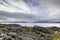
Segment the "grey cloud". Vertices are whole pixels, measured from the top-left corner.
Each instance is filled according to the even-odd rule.
[[[40,5],[40,1],[39,3],[40,0],[23,0],[25,3],[32,7],[34,7]]]
[[[1,11],[0,14],[0,16],[4,16],[14,18],[14,17],[17,18],[34,18],[35,16],[30,14],[26,14],[17,12],[13,13]]]
[[[29,7],[31,10],[32,11],[31,14],[18,12],[10,12],[6,11],[8,12],[4,11],[0,11],[0,20],[3,20],[5,22],[9,22],[18,23],[22,22],[23,23],[27,22],[27,20],[30,20],[35,22],[36,21],[48,21],[52,22],[54,19],[55,21],[53,22],[57,21],[59,21],[60,19],[60,11],[59,13],[60,7],[60,0],[23,0],[23,2],[25,2],[28,7],[29,5]],[[15,8],[20,9],[20,7],[18,7],[15,5],[10,4],[8,1],[4,0],[2,0],[3,2],[1,2],[4,6],[12,7]],[[15,21],[9,20],[8,19],[8,18],[19,19]],[[6,4],[9,4],[7,5],[6,5],[3,3],[4,1]],[[19,2],[17,0],[15,1]],[[20,21],[18,20],[23,20],[21,21]],[[22,8],[21,10],[23,10]],[[26,21],[22,21],[24,20]],[[19,0],[19,1],[20,1],[21,0]],[[55,7],[56,7],[56,8],[55,9]],[[54,8],[54,9],[53,10],[53,8]],[[58,11],[58,9],[59,9],[59,10]]]
[[[13,4],[10,4],[12,3],[7,0],[1,0],[0,3],[1,4],[4,6],[9,8],[10,7],[14,7],[14,8],[19,10],[23,10],[23,9],[18,7]],[[18,2],[17,0],[16,2]]]
[[[53,2],[55,5],[56,7],[56,5],[59,6],[60,6],[60,0],[53,0]]]
[[[47,3],[48,7],[50,5],[51,6],[60,7],[60,0],[42,0],[40,1],[46,5]]]
[[[10,20],[8,20],[8,18],[19,19],[19,20],[22,19],[21,23],[22,22],[26,22],[28,21],[28,19],[34,21],[32,20],[36,20],[38,19],[34,17],[37,17],[31,14],[29,14],[19,13],[17,12],[13,13],[2,11],[0,11],[0,20],[2,20],[9,21],[11,22]],[[15,21],[12,22],[14,22],[20,22],[17,20]],[[23,21],[24,19],[25,21]],[[26,21],[26,20],[27,20],[27,21]]]

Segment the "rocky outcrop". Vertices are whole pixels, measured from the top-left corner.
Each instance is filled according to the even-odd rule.
[[[41,33],[35,36],[34,35],[30,35],[23,32],[20,32],[18,29],[20,29],[20,28],[16,28],[16,27],[15,28],[12,28],[12,27],[11,28],[9,27],[9,28],[7,28],[7,30],[4,30],[2,32],[0,32],[0,40],[52,40],[51,37],[41,32],[40,32]],[[16,30],[17,29],[17,30]]]

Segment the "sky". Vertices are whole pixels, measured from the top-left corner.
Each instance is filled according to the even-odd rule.
[[[36,23],[41,22],[60,22],[60,0],[0,0],[0,23],[33,23],[38,22]]]

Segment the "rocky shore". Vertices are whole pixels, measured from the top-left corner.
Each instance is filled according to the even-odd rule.
[[[26,31],[24,29],[26,29],[25,27],[22,28],[22,27],[14,27],[10,25],[6,28],[6,30],[3,30],[0,32],[0,40],[52,40],[51,36],[49,36],[44,33],[41,32],[40,33],[36,35],[36,34],[30,35],[30,34],[28,34],[26,32],[23,32]],[[23,29],[24,31],[22,31]],[[29,31],[27,31],[28,33]],[[16,26],[16,25],[15,26]],[[29,30],[29,29],[28,30]]]

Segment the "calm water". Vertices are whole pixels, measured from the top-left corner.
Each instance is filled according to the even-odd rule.
[[[55,26],[60,27],[60,23],[10,23],[13,24],[19,24],[23,26],[31,26],[31,27],[35,25],[36,25],[44,27],[48,27]],[[11,24],[9,23],[3,23],[6,24]]]
[[[36,25],[44,27],[50,27],[48,26],[52,27],[50,26],[56,26],[60,27],[60,23],[19,23],[20,25],[27,26],[32,26]]]

